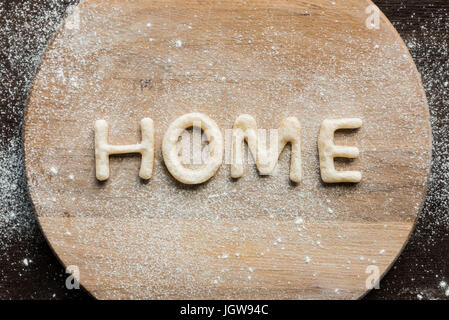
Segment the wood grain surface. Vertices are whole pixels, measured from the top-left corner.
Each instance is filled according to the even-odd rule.
[[[404,44],[383,15],[379,30],[369,30],[365,25],[367,1],[320,2],[252,1],[243,6],[240,1],[163,1],[131,1],[125,6],[117,1],[85,1],[81,7],[79,29],[63,27],[50,44],[39,68],[30,98],[25,128],[25,154],[29,187],[39,220],[48,240],[64,264],[79,266],[82,284],[97,298],[355,298],[366,292],[366,268],[371,265],[379,267],[380,275],[387,270],[406,242],[422,203],[430,164],[430,126],[427,106],[420,78]],[[275,128],[286,116],[297,116],[303,124],[304,181],[299,186],[288,183],[288,152],[282,153],[277,174],[261,180],[252,167],[239,181],[229,180],[229,168],[224,166],[209,183],[194,188],[182,186],[170,177],[160,156],[160,141],[169,123],[181,114],[201,111],[214,118],[223,130],[229,128],[240,113],[254,114],[261,128]],[[101,185],[95,181],[93,149],[93,122],[102,117],[110,122],[112,143],[134,143],[139,139],[137,122],[144,116],[152,117],[156,125],[156,153],[155,176],[146,185],[137,179],[139,157],[116,157],[111,162],[111,179]],[[361,184],[327,186],[319,180],[316,143],[321,119],[358,116],[364,120],[363,129],[336,136],[337,143],[359,146],[362,156],[353,162],[338,162],[339,168],[358,168],[365,174]]]

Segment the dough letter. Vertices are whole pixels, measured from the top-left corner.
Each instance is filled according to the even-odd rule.
[[[154,130],[153,121],[148,118],[141,119],[141,131],[142,139],[141,143],[133,145],[109,145],[108,140],[109,127],[105,120],[98,120],[95,124],[95,147],[96,169],[96,176],[98,180],[103,181],[107,180],[110,174],[109,163],[109,156],[113,154],[120,154],[139,153],[142,155],[141,164],[139,175],[142,179],[150,179],[152,175],[154,158]]]
[[[327,119],[322,122],[320,132],[318,144],[319,149],[320,167],[322,180],[327,183],[342,183],[344,182],[357,183],[361,181],[362,175],[360,171],[339,171],[335,170],[334,159],[335,157],[348,158],[357,158],[359,154],[358,148],[345,146],[336,146],[334,143],[334,134],[337,129],[356,129],[362,127],[362,120],[357,118],[349,118],[345,119],[331,120]]]
[[[219,128],[215,122],[204,114],[198,113],[191,113],[180,117],[172,123],[165,134],[162,146],[162,150],[165,164],[168,170],[175,179],[185,184],[199,184],[207,181],[214,175],[221,165],[223,160],[224,146],[223,137]],[[205,164],[200,169],[190,169],[184,166],[179,158],[177,144],[180,136],[185,129],[200,126],[209,140],[209,156]]]
[[[249,115],[242,115],[237,118],[234,125],[232,141],[232,151],[233,155],[231,163],[231,176],[234,178],[240,178],[244,172],[242,150],[244,140],[248,143],[248,147],[256,161],[256,166],[261,175],[268,175],[272,173],[278,161],[280,155],[286,144],[289,142],[291,143],[291,154],[290,179],[294,182],[300,182],[302,177],[301,146],[301,126],[297,118],[293,117],[287,118],[283,120],[277,133],[277,141],[271,141],[269,149],[261,143],[261,139],[258,136],[257,124],[254,118]]]

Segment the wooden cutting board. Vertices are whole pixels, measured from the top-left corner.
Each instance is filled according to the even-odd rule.
[[[431,139],[428,107],[419,75],[405,45],[390,23],[369,1],[351,0],[196,1],[166,0],[85,0],[71,15],[51,42],[43,58],[31,91],[24,130],[26,168],[30,192],[43,232],[63,264],[79,272],[81,284],[97,298],[174,299],[192,298],[285,299],[357,298],[366,293],[373,281],[386,272],[405,245],[421,207],[426,188],[431,155]],[[209,182],[195,186],[186,186],[173,179],[165,167],[161,153],[161,140],[168,126],[178,117],[190,112],[202,112],[215,120],[225,134],[240,114],[246,113],[256,118],[260,128],[275,129],[285,117],[297,116],[302,126],[303,181],[296,185],[289,181],[289,148],[282,153],[274,175],[260,177],[254,165],[247,163],[245,176],[237,180],[231,179],[229,165],[224,164]],[[140,141],[139,122],[144,116],[154,119],[156,140],[154,174],[147,183],[137,178],[141,158],[137,155],[111,157],[111,177],[101,184],[95,179],[94,122],[100,119],[107,120],[111,129],[110,144],[132,144]],[[353,161],[335,160],[338,170],[361,170],[364,178],[357,184],[324,184],[320,178],[317,141],[321,120],[360,117],[364,124],[360,130],[337,133],[334,143],[359,147],[361,156]]]

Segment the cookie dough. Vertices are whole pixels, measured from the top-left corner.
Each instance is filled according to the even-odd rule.
[[[363,175],[358,171],[339,171],[335,170],[334,159],[335,157],[348,158],[357,158],[359,155],[359,149],[355,147],[343,146],[338,146],[334,144],[334,134],[336,130],[343,129],[356,129],[362,127],[362,120],[357,118],[348,118],[344,119],[327,119],[322,122],[318,141],[320,166],[322,180],[327,183],[357,183],[361,181]]]
[[[109,156],[115,154],[119,154],[138,153],[142,155],[141,164],[139,175],[141,178],[146,180],[151,178],[153,170],[154,158],[154,127],[152,119],[145,118],[141,120],[141,130],[142,140],[140,143],[133,145],[112,145],[108,143],[108,138],[109,130],[108,123],[104,120],[97,120],[95,124],[95,147],[96,169],[96,176],[99,181],[104,181],[108,179],[110,174],[109,161]]]
[[[257,125],[255,119],[249,115],[242,115],[237,118],[234,125],[232,143],[231,177],[236,178],[240,178],[244,172],[243,161],[244,161],[242,152],[244,139],[248,144],[248,146],[255,160],[257,169],[261,175],[268,175],[272,174],[280,155],[286,144],[290,142],[292,147],[291,152],[290,179],[294,182],[300,182],[302,177],[301,140],[301,125],[297,118],[293,117],[289,117],[282,121],[276,135],[278,139],[272,139],[269,149],[258,135]]]
[[[212,119],[205,115],[200,113],[191,113],[182,116],[175,120],[170,126],[166,132],[163,140],[162,149],[165,165],[172,176],[177,180],[185,184],[199,184],[207,181],[213,176],[222,164],[224,151],[224,143],[222,133],[216,123]],[[209,141],[209,155],[201,168],[195,169],[188,168],[183,165],[179,156],[177,146],[179,138],[183,131],[192,127],[199,127],[203,130]]]

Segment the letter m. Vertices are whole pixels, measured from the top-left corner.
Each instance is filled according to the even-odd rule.
[[[231,176],[234,178],[240,178],[244,174],[243,153],[243,142],[246,141],[251,152],[255,160],[257,169],[261,175],[268,175],[272,174],[278,161],[280,155],[287,143],[291,143],[291,154],[290,179],[294,182],[300,182],[302,177],[301,148],[301,125],[296,117],[290,117],[283,120],[278,130],[276,130],[276,137],[270,141],[270,147],[267,147],[264,139],[258,133],[257,125],[255,119],[249,115],[241,115],[235,122],[232,134],[232,147]]]

